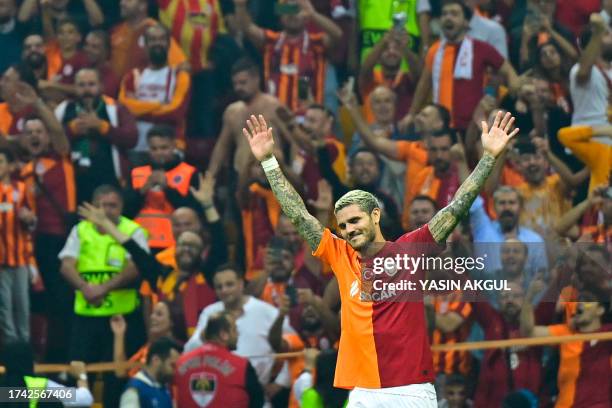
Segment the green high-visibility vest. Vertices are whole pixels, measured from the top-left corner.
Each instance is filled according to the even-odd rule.
[[[124,247],[109,235],[99,233],[95,225],[88,221],[82,221],[77,226],[77,231],[80,243],[80,251],[76,267],[82,278],[90,284],[101,284],[107,282],[123,270],[127,262],[127,252]],[[138,295],[136,289],[118,289],[109,292],[105,297],[100,306],[91,305],[85,299],[81,291],[76,290],[74,309],[75,313],[82,316],[105,317],[117,314],[127,314],[135,310],[138,305]],[[122,216],[118,225],[118,230],[129,237],[140,227],[137,223]]]
[[[359,0],[359,18],[361,41],[361,55],[362,61],[373,46],[380,41],[386,32],[393,27],[393,15],[402,11],[406,16],[405,30],[409,33],[411,37],[420,37],[420,30],[418,22],[417,7],[418,0]]]
[[[28,389],[46,390],[48,381],[48,379],[43,377],[36,377],[24,376],[24,380]],[[29,408],[37,408],[38,399],[34,399],[29,401]]]

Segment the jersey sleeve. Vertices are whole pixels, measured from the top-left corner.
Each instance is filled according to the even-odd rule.
[[[314,256],[333,266],[337,259],[338,259],[347,251],[346,242],[336,236],[327,228],[325,228],[321,240],[317,249],[313,253]]]
[[[548,330],[551,336],[561,336],[573,334],[567,324],[557,324],[559,325],[554,325],[548,326]]]

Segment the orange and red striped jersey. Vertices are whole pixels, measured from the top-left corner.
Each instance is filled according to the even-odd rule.
[[[299,108],[298,82],[301,77],[308,78],[311,91],[315,102],[323,104],[326,65],[325,50],[322,33],[310,33],[305,30],[300,38],[294,39],[288,39],[285,33],[265,30],[264,59],[264,76],[267,92],[277,97],[281,102],[295,111]]]
[[[344,240],[334,235],[326,227],[314,256],[318,257],[330,265],[337,279],[341,300],[341,334],[334,386],[351,389],[355,387],[372,388],[384,388],[433,382],[435,375],[426,324],[423,301],[370,301],[362,300],[361,291],[366,289],[373,283],[364,277],[365,273],[374,263],[374,258],[360,259],[358,253]],[[433,255],[440,252],[442,247],[436,243],[426,224],[417,230],[407,233],[394,242],[386,242],[374,257],[393,257],[402,252],[408,252],[409,256],[424,256]],[[414,279],[422,279],[424,275],[423,270],[415,270]]]
[[[448,333],[444,333],[438,329],[434,330],[432,337],[432,345],[445,344],[454,344],[466,341],[470,333],[472,320],[471,319],[472,307],[470,303],[461,300],[461,293],[453,293],[447,296],[436,296],[434,299],[434,307],[436,314],[443,315],[449,313],[457,313],[465,320],[455,331]],[[460,373],[464,375],[468,374],[471,368],[471,355],[469,351],[443,351],[433,353],[434,370],[439,374],[443,373],[447,374]]]
[[[18,181],[7,184],[0,184],[0,265],[11,267],[24,266],[29,264],[29,261],[32,256],[29,233],[18,218],[19,209],[25,208],[34,209],[34,203],[31,195],[27,194],[26,185],[22,182]]]
[[[612,354],[612,342],[606,341],[593,341],[589,342],[569,342],[560,344],[560,365],[558,373],[558,381],[559,394],[554,408],[586,407],[593,408],[607,408],[612,406],[612,401],[610,393],[610,380],[612,376],[611,360]],[[548,326],[549,333],[554,336],[561,336],[575,334],[567,324]],[[598,332],[612,331],[612,324],[602,325]]]
[[[208,56],[210,47],[214,42],[218,34],[226,32],[218,0],[158,0],[160,22],[170,29],[173,37],[179,44],[187,56],[193,72],[197,72],[208,67],[209,63]]]

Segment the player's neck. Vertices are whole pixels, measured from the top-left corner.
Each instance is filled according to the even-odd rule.
[[[382,248],[386,241],[381,232],[377,230],[374,240],[365,247],[362,250],[358,251],[359,257],[363,259],[366,258],[370,258],[377,254]]]

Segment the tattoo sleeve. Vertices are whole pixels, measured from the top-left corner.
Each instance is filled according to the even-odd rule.
[[[484,154],[474,170],[460,187],[456,193],[452,201],[435,215],[428,224],[431,233],[436,242],[444,242],[454,229],[459,222],[469,210],[473,202],[483,187],[486,180],[495,166],[496,160],[489,152]]]
[[[272,189],[282,209],[285,214],[296,228],[301,237],[306,240],[312,250],[315,251],[318,247],[321,240],[324,228],[320,223],[313,215],[309,214],[301,197],[284,175],[279,167],[272,170],[266,171],[266,175]]]

